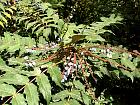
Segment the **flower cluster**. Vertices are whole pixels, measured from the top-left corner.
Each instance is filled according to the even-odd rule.
[[[62,82],[66,81],[71,73],[72,73],[77,70],[81,68],[81,65],[77,65],[76,63],[72,63],[74,62],[74,58],[70,58],[69,56],[65,59],[68,60],[64,62],[64,68],[63,75],[63,79],[60,81]]]
[[[34,67],[36,65],[35,61],[34,61],[28,58],[30,57],[26,56],[23,58],[27,61],[25,61],[25,66],[28,67]]]
[[[46,43],[45,45],[45,49],[48,50],[58,47],[58,44],[53,42],[49,43]]]

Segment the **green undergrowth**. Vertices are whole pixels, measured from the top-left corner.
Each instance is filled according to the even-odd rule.
[[[130,52],[125,48],[121,46],[112,46],[108,44],[104,44],[108,42],[100,36],[107,33],[114,34],[106,27],[115,24],[121,24],[122,19],[120,15],[111,14],[110,17],[101,17],[99,22],[95,22],[88,25],[81,24],[77,25],[74,23],[68,23],[59,17],[57,10],[53,9],[51,4],[47,2],[41,2],[41,0],[34,2],[28,2],[25,0],[21,0],[14,6],[7,6],[1,3],[0,10],[3,11],[8,10],[12,13],[6,16],[0,14],[2,20],[0,22],[1,28],[13,27],[5,23],[10,19],[14,19],[16,28],[14,32],[7,30],[3,32],[0,37],[0,95],[2,104],[23,105],[89,105],[93,104],[98,105],[102,105],[107,104],[112,105],[113,99],[111,95],[107,97],[104,95],[105,89],[101,92],[98,98],[95,93],[97,89],[96,86],[98,84],[98,80],[100,80],[106,76],[112,79],[120,80],[125,78],[133,82],[135,78],[140,78],[139,66],[140,62],[140,57],[139,53]],[[7,19],[4,21],[3,19]]]

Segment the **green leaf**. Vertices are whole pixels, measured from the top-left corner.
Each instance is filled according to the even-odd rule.
[[[38,95],[37,88],[34,84],[30,83],[26,85],[24,91],[25,95],[26,93],[26,98],[28,105],[39,105],[38,100],[39,102],[39,96]]]
[[[133,73],[130,72],[125,70],[121,70],[122,74],[130,78],[133,83],[134,78]]]
[[[106,67],[101,66],[99,67],[101,72],[105,75],[106,75],[110,76],[109,72]]]
[[[44,27],[39,28],[36,32],[35,32],[37,36],[42,33],[42,32],[44,29]]]
[[[62,101],[49,104],[50,105],[81,105],[79,102],[73,99],[68,100],[70,101],[64,100]]]
[[[6,23],[7,24],[8,23],[6,19],[6,18],[1,15],[0,14],[0,19]]]
[[[37,24],[36,26],[32,28],[32,33],[34,33],[34,32],[38,27],[42,25],[43,24]]]
[[[23,16],[23,17],[19,19],[19,24],[23,21],[29,19],[30,17]]]
[[[48,17],[54,14],[54,10],[50,8],[49,9],[48,7],[47,12]]]
[[[91,104],[91,100],[89,96],[88,97],[87,93],[83,93],[82,91],[82,98],[85,105],[90,105]]]
[[[97,41],[101,41],[102,42],[106,40],[104,39],[99,35],[89,35],[85,37],[87,38],[86,39],[90,41],[96,42]]]
[[[32,22],[28,23],[26,29],[28,30],[29,29],[37,23],[39,21],[34,21],[36,22]]]
[[[85,39],[86,35],[73,35],[72,38],[72,43],[74,43],[80,40],[81,40]]]
[[[51,32],[51,28],[47,28],[43,30],[43,37],[44,35],[47,39],[48,36]]]
[[[132,63],[128,58],[124,57],[121,58],[121,63],[125,66],[130,68],[131,70],[135,70],[136,69],[134,63],[133,65],[133,61]]]
[[[118,70],[115,70],[111,71],[111,73],[113,76],[114,78],[116,76],[119,80],[120,76],[120,71]]]
[[[61,84],[62,76],[61,78],[61,73],[59,69],[56,65],[52,66],[54,64],[51,63],[49,64],[48,65],[48,72],[50,75],[52,79],[58,86],[62,87]]]
[[[5,65],[5,62],[4,61],[0,56],[0,66],[3,65],[1,66]]]
[[[0,4],[0,9],[4,11],[5,11],[4,6],[1,2]]]
[[[94,71],[94,75],[95,74],[101,78],[103,77],[102,73],[99,71]]]
[[[12,14],[13,14],[13,10],[10,8],[6,8],[6,10],[10,12]]]
[[[0,76],[0,81],[3,82],[5,82],[9,84],[22,85],[24,85],[29,82],[28,78],[25,76],[18,74],[12,73],[8,73],[8,72],[5,74],[1,77]]]
[[[3,71],[7,72],[16,73],[17,69],[10,67],[6,65],[0,65],[0,70]]]
[[[73,90],[71,91],[65,90],[63,91],[62,91],[58,93],[53,96],[53,100],[61,100],[59,99],[63,100],[69,96],[70,97],[74,99],[78,100],[82,102],[81,95],[79,90]]]
[[[10,8],[16,11],[17,8],[15,6],[11,6]]]
[[[41,7],[43,10],[44,12],[47,8],[48,9],[49,6],[52,6],[48,3],[41,3]],[[40,1],[41,1],[42,0],[40,0]]]
[[[27,105],[25,101],[25,99],[23,95],[24,94],[17,93],[19,94],[15,94],[13,97],[11,103],[12,101],[12,105]]]
[[[85,86],[78,80],[76,81],[73,82],[73,83],[76,88],[81,90],[84,91],[85,91]]]
[[[0,21],[0,27],[1,25],[4,29],[4,25],[3,22]]]
[[[47,105],[48,105],[51,99],[51,86],[49,82],[48,78],[45,74],[41,74],[38,76],[37,77],[36,81],[37,79],[37,83],[39,87],[40,92],[43,94],[44,99],[46,99],[47,103]]]
[[[61,30],[64,24],[65,24],[63,20],[61,19],[59,19],[58,22],[58,26],[60,30]]]
[[[16,89],[11,85],[5,84],[0,84],[0,96],[4,97],[9,96],[10,96],[16,93]]]
[[[3,12],[4,15],[10,19],[11,19],[11,15],[6,12]]]

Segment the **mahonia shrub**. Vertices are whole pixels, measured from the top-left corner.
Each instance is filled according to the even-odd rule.
[[[53,9],[50,3],[43,2],[40,0],[31,1],[23,0],[19,0],[13,8],[16,8],[16,13],[12,16],[14,20],[16,25],[16,30],[13,32],[4,31],[0,38],[0,45],[1,43],[0,52],[0,90],[1,104],[24,105],[66,105],[64,104],[73,105],[89,105],[93,104],[97,105],[112,104],[113,100],[112,96],[106,97],[104,96],[105,89],[101,92],[99,96],[96,96],[95,91],[97,90],[96,85],[99,79],[101,79],[105,76],[116,79],[120,79],[125,78],[129,79],[133,82],[135,78],[139,78],[139,61],[140,63],[139,53],[129,52],[126,48],[114,46],[107,44],[105,46],[106,40],[100,36],[108,33],[113,34],[111,31],[106,29],[106,27],[115,24],[120,24],[121,20],[122,20],[121,16],[113,14],[108,17],[101,17],[99,22],[95,22],[88,25],[81,24],[77,25],[74,23],[68,23],[59,18],[58,11]]]

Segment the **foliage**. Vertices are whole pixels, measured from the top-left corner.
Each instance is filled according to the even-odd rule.
[[[101,17],[101,22],[94,22],[89,25],[85,25],[83,24],[77,25],[74,23],[68,23],[59,18],[58,11],[54,9],[50,3],[43,2],[39,0],[35,1],[31,1],[21,0],[16,4],[17,12],[13,15],[16,26],[16,30],[13,32],[4,31],[0,38],[0,45],[1,43],[0,52],[0,95],[2,99],[2,104],[23,105],[42,105],[40,104],[49,105],[66,105],[64,104],[73,105],[78,105],[82,104],[89,105],[93,104],[98,105],[107,104],[111,104],[113,100],[111,96],[105,97],[104,93],[105,89],[98,97],[95,93],[96,89],[95,85],[98,84],[98,80],[103,78],[105,76],[112,78],[122,80],[120,79],[125,78],[129,79],[133,82],[135,77],[139,78],[139,65],[140,59],[138,53],[129,52],[124,48],[112,46],[108,44],[104,45],[106,41],[101,35],[108,33],[113,34],[107,27],[113,24],[119,24],[122,19],[121,16],[113,14],[108,17]],[[11,8],[9,5],[4,8]],[[11,7],[15,9],[15,6]]]
[[[0,26],[4,28],[6,24],[7,25],[8,24],[8,20],[11,20],[12,18],[12,16],[16,10],[16,7],[12,6],[5,6],[4,3],[6,2],[1,2],[0,5]]]
[[[111,14],[121,14],[121,16],[125,19],[122,21],[123,25],[119,25],[111,26],[110,29],[114,32],[116,36],[111,36],[105,37],[109,42],[109,43],[117,45],[124,45],[132,49],[139,49],[140,44],[139,42],[140,38],[139,36],[140,30],[139,32],[140,24],[140,17],[139,12],[140,8],[139,4],[139,0],[66,0],[63,7],[59,8],[59,13],[65,20],[76,23],[77,24],[89,24],[92,22],[94,22],[99,21],[100,17],[106,17],[110,15]]]

